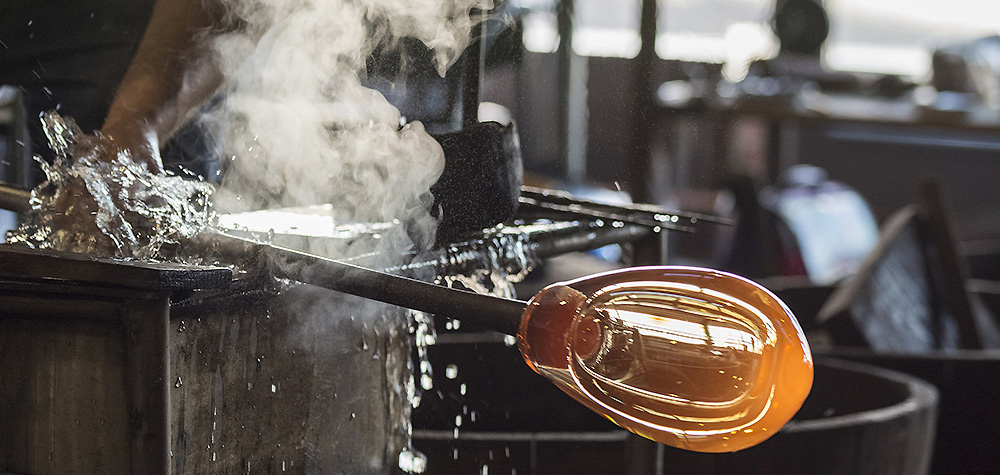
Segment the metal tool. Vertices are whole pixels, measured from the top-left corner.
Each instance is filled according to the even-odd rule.
[[[627,429],[658,442],[690,450],[713,452],[738,450],[765,440],[793,416],[808,394],[812,379],[812,359],[803,333],[788,309],[771,293],[746,279],[714,270],[663,266],[629,269],[550,285],[527,302],[463,291],[255,241],[208,229],[203,235],[241,253],[254,256],[274,275],[395,305],[449,317],[516,337],[525,363],[582,404]],[[718,397],[733,399],[731,404],[718,405]],[[704,386],[716,393],[706,399]]]
[[[752,446],[770,437],[796,413],[812,386],[812,359],[806,339],[794,317],[774,295],[753,282],[731,274],[707,269],[663,266],[626,269],[549,285],[527,302],[466,292],[217,232],[216,239],[240,243],[263,259],[275,275],[403,307],[454,318],[484,328],[516,336],[526,364],[584,405],[621,426],[647,438],[679,448],[707,452],[727,452]]]
[[[0,208],[23,213],[27,212],[31,210],[30,200],[31,196],[30,190],[28,190],[0,183]]]

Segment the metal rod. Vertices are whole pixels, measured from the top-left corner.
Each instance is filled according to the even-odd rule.
[[[645,202],[651,201],[653,195],[650,184],[651,168],[649,143],[652,132],[652,124],[649,119],[655,112],[653,105],[656,94],[652,84],[654,65],[656,59],[655,46],[657,23],[657,0],[642,0],[641,5],[640,30],[640,50],[632,62],[630,82],[631,90],[631,143],[632,157],[629,190],[636,201]]]
[[[521,186],[521,196],[539,201],[567,205],[574,205],[596,210],[603,210],[620,214],[633,214],[660,215],[665,216],[669,215],[688,220],[693,223],[699,221],[731,225],[732,221],[728,219],[712,215],[671,210],[654,205],[641,203],[625,204],[612,204],[592,201],[575,197],[563,191],[539,188],[527,186]]]
[[[267,259],[267,263],[275,274],[301,282],[382,302],[425,312],[449,317],[484,328],[516,336],[527,302],[501,298],[454,289],[397,275],[390,274],[294,250],[256,242],[216,231],[215,235],[222,241],[231,241],[248,246],[250,250],[258,252]]]
[[[533,247],[535,255],[540,258],[550,257],[571,252],[587,251],[612,244],[618,244],[636,241],[654,233],[650,227],[625,223],[622,227],[606,226],[579,232],[561,234],[555,233],[538,235],[534,240]]]
[[[695,228],[678,225],[666,219],[662,220],[649,217],[635,217],[631,215],[600,211],[575,204],[566,205],[539,201],[531,198],[521,197],[518,202],[521,207],[529,209],[534,208],[559,213],[577,218],[602,219],[646,226],[689,232],[693,232]]]
[[[576,55],[573,50],[573,42],[575,23],[575,0],[560,0],[556,6],[557,28],[559,39],[557,52],[558,70],[557,80],[558,104],[558,151],[568,183],[579,185],[585,183],[587,176],[587,129],[588,111],[587,106],[589,65],[586,57]]]
[[[486,43],[486,36],[487,32],[484,26],[487,14],[487,10],[483,8],[476,8],[471,13],[475,24],[472,29],[472,42],[466,50],[463,65],[462,118],[462,126],[467,128],[479,123],[478,112],[480,101],[481,78],[485,67]]]
[[[526,264],[530,267],[537,264],[537,260],[572,252],[588,251],[612,244],[622,244],[638,241],[654,233],[653,227],[626,223],[616,226],[611,223],[573,223],[567,222],[557,229],[553,229],[552,225],[541,225],[541,229],[525,232],[523,236],[528,248],[527,254],[528,262],[521,262],[518,256],[500,252],[498,266],[517,268]],[[466,252],[462,250],[470,246],[475,247],[474,240],[449,245],[453,250],[437,249],[407,264],[380,270],[391,273],[409,273],[429,268],[440,269],[451,269],[474,262],[479,262],[479,254],[475,251]]]
[[[31,191],[10,185],[0,184],[0,209],[5,209],[17,212],[25,213],[31,210],[30,200],[31,196]]]

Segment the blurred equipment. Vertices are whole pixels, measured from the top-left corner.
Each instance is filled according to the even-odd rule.
[[[0,183],[5,182],[20,185],[28,183],[27,170],[30,157],[27,136],[27,119],[25,115],[21,90],[12,86],[0,85]],[[4,205],[8,198],[0,189],[0,237],[0,243],[4,242],[6,232],[17,227],[17,216],[12,212],[3,210],[12,208]]]
[[[861,262],[875,246],[878,239],[878,226],[864,198],[855,190],[842,183],[829,180],[825,171],[821,168],[809,165],[797,165],[784,170],[778,187],[765,190],[761,197],[762,205],[775,214],[781,231],[785,231],[782,240],[786,262],[798,265],[815,285],[833,283],[853,273]]]
[[[958,257],[948,211],[935,184],[924,184],[919,191],[920,203],[902,208],[885,223],[878,245],[853,278],[841,284],[819,312],[818,319],[834,346],[817,345],[815,352],[842,359],[856,360],[904,372],[935,384],[940,394],[939,416],[930,473],[998,473],[1000,462],[995,449],[1000,440],[1000,429],[995,422],[1000,415],[996,406],[982,402],[998,392],[997,372],[1000,367],[1000,343],[997,321],[980,300],[985,294],[971,292],[965,260]]]
[[[854,277],[840,286],[823,307],[816,320],[828,329],[835,345],[869,347],[880,352],[916,352],[940,349],[1000,348],[1000,329],[995,318],[975,295],[970,294],[964,286],[969,274],[957,254],[948,215],[937,186],[926,183],[921,189],[920,207],[912,206],[900,210],[885,225],[876,248],[865,260]]]
[[[815,56],[819,55],[822,46],[829,32],[829,20],[825,10],[820,1],[812,0],[777,0],[772,27],[780,43],[781,53],[788,53]]]
[[[991,36],[967,42],[940,48],[934,51],[932,58],[933,79],[931,84],[940,92],[949,93],[953,96],[965,97],[967,102],[977,101],[992,109],[1000,109],[1000,36]]]
[[[445,167],[440,178],[430,189],[434,197],[433,214],[441,219],[438,229],[438,243],[454,240],[464,233],[479,231],[505,221],[513,216],[518,204],[518,197],[523,178],[521,151],[516,129],[513,124],[504,126],[494,122],[487,122],[473,125],[456,132],[435,136],[445,153]]]

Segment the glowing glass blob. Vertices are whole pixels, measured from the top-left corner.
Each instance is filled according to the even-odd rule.
[[[801,406],[813,383],[813,364],[808,344],[797,322],[785,305],[766,289],[746,279],[720,271],[686,267],[645,267],[600,274],[547,287],[530,300],[517,333],[520,349],[529,366],[583,404],[636,434],[674,447],[703,452],[726,452],[742,449],[764,441],[789,421]]]

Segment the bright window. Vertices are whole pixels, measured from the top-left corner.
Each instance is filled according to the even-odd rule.
[[[640,10],[641,0],[575,0],[575,24],[573,45],[574,53],[585,56],[623,57],[629,58],[637,55],[640,47],[639,30]],[[519,6],[530,8],[524,19],[524,43],[527,50],[535,52],[554,52],[559,44],[554,0],[521,0]]]
[[[830,34],[822,52],[826,64],[834,70],[904,74],[920,79],[929,75],[931,51],[937,47],[1000,33],[1000,0],[824,0],[830,19]],[[657,0],[659,12],[656,52],[660,58],[719,63],[726,63],[727,76],[739,76],[750,60],[773,56],[779,47],[770,27],[775,0]],[[635,57],[639,49],[639,27],[641,0],[575,0],[574,52],[589,56]],[[527,50],[537,52],[554,52],[558,45],[555,0],[511,0],[528,11],[524,18],[524,40]]]
[[[728,62],[743,62],[773,54],[777,47],[769,25],[773,9],[773,0],[658,0],[658,33],[655,52],[662,58],[719,63]]]
[[[930,54],[937,47],[997,34],[1000,30],[1000,2],[992,0],[826,0],[825,4],[830,18],[831,30],[824,48],[824,59],[831,68],[839,70],[892,73],[924,78],[930,72]]]

